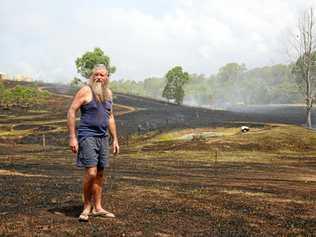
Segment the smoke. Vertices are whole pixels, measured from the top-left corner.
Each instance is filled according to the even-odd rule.
[[[279,64],[260,68],[255,68],[250,70],[234,71],[234,69],[243,68],[235,64],[230,63],[221,68],[220,69],[218,74],[209,77],[199,76],[192,74],[190,82],[185,87],[185,91],[184,104],[193,106],[197,106],[218,109],[228,109],[234,107],[259,105],[270,104],[294,104],[304,102],[303,96],[291,72],[291,67],[288,65],[283,65]]]

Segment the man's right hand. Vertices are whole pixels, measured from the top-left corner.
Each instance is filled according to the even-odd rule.
[[[69,144],[70,148],[73,153],[77,153],[78,151],[78,141],[76,137],[71,138],[69,140]]]

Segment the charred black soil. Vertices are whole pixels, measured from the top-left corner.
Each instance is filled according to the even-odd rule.
[[[53,94],[49,103],[33,110],[2,111],[0,118],[0,184],[1,190],[0,223],[0,235],[9,236],[316,236],[316,136],[314,132],[294,125],[264,124],[260,122],[276,122],[291,123],[296,119],[284,117],[284,121],[256,119],[258,115],[216,111],[173,105],[153,100],[117,94],[116,100],[120,113],[115,116],[118,124],[122,151],[120,155],[111,157],[110,166],[105,172],[107,179],[103,201],[105,208],[115,213],[117,217],[113,219],[91,218],[88,223],[79,223],[77,218],[81,211],[82,199],[82,177],[83,171],[75,167],[74,157],[67,147],[66,112],[71,98]],[[238,130],[241,124],[247,124],[251,128],[249,133],[242,133]]]

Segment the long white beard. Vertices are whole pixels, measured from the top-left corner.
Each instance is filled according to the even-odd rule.
[[[108,87],[107,83],[103,83],[103,84],[100,82],[92,81],[90,83],[92,90],[96,96],[98,101],[101,102],[99,101],[103,102],[109,99],[110,99],[109,96]]]

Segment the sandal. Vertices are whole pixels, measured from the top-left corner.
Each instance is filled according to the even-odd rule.
[[[83,222],[87,222],[89,218],[89,214],[85,212],[82,212],[79,217],[78,220]]]
[[[88,209],[84,209],[80,215],[78,219],[80,220],[78,221],[87,222],[89,218],[89,215],[91,215],[91,208],[86,208]]]
[[[115,215],[113,213],[103,210],[105,211],[100,211],[98,212],[94,210],[92,212],[93,217],[94,216],[104,217],[115,218]]]

